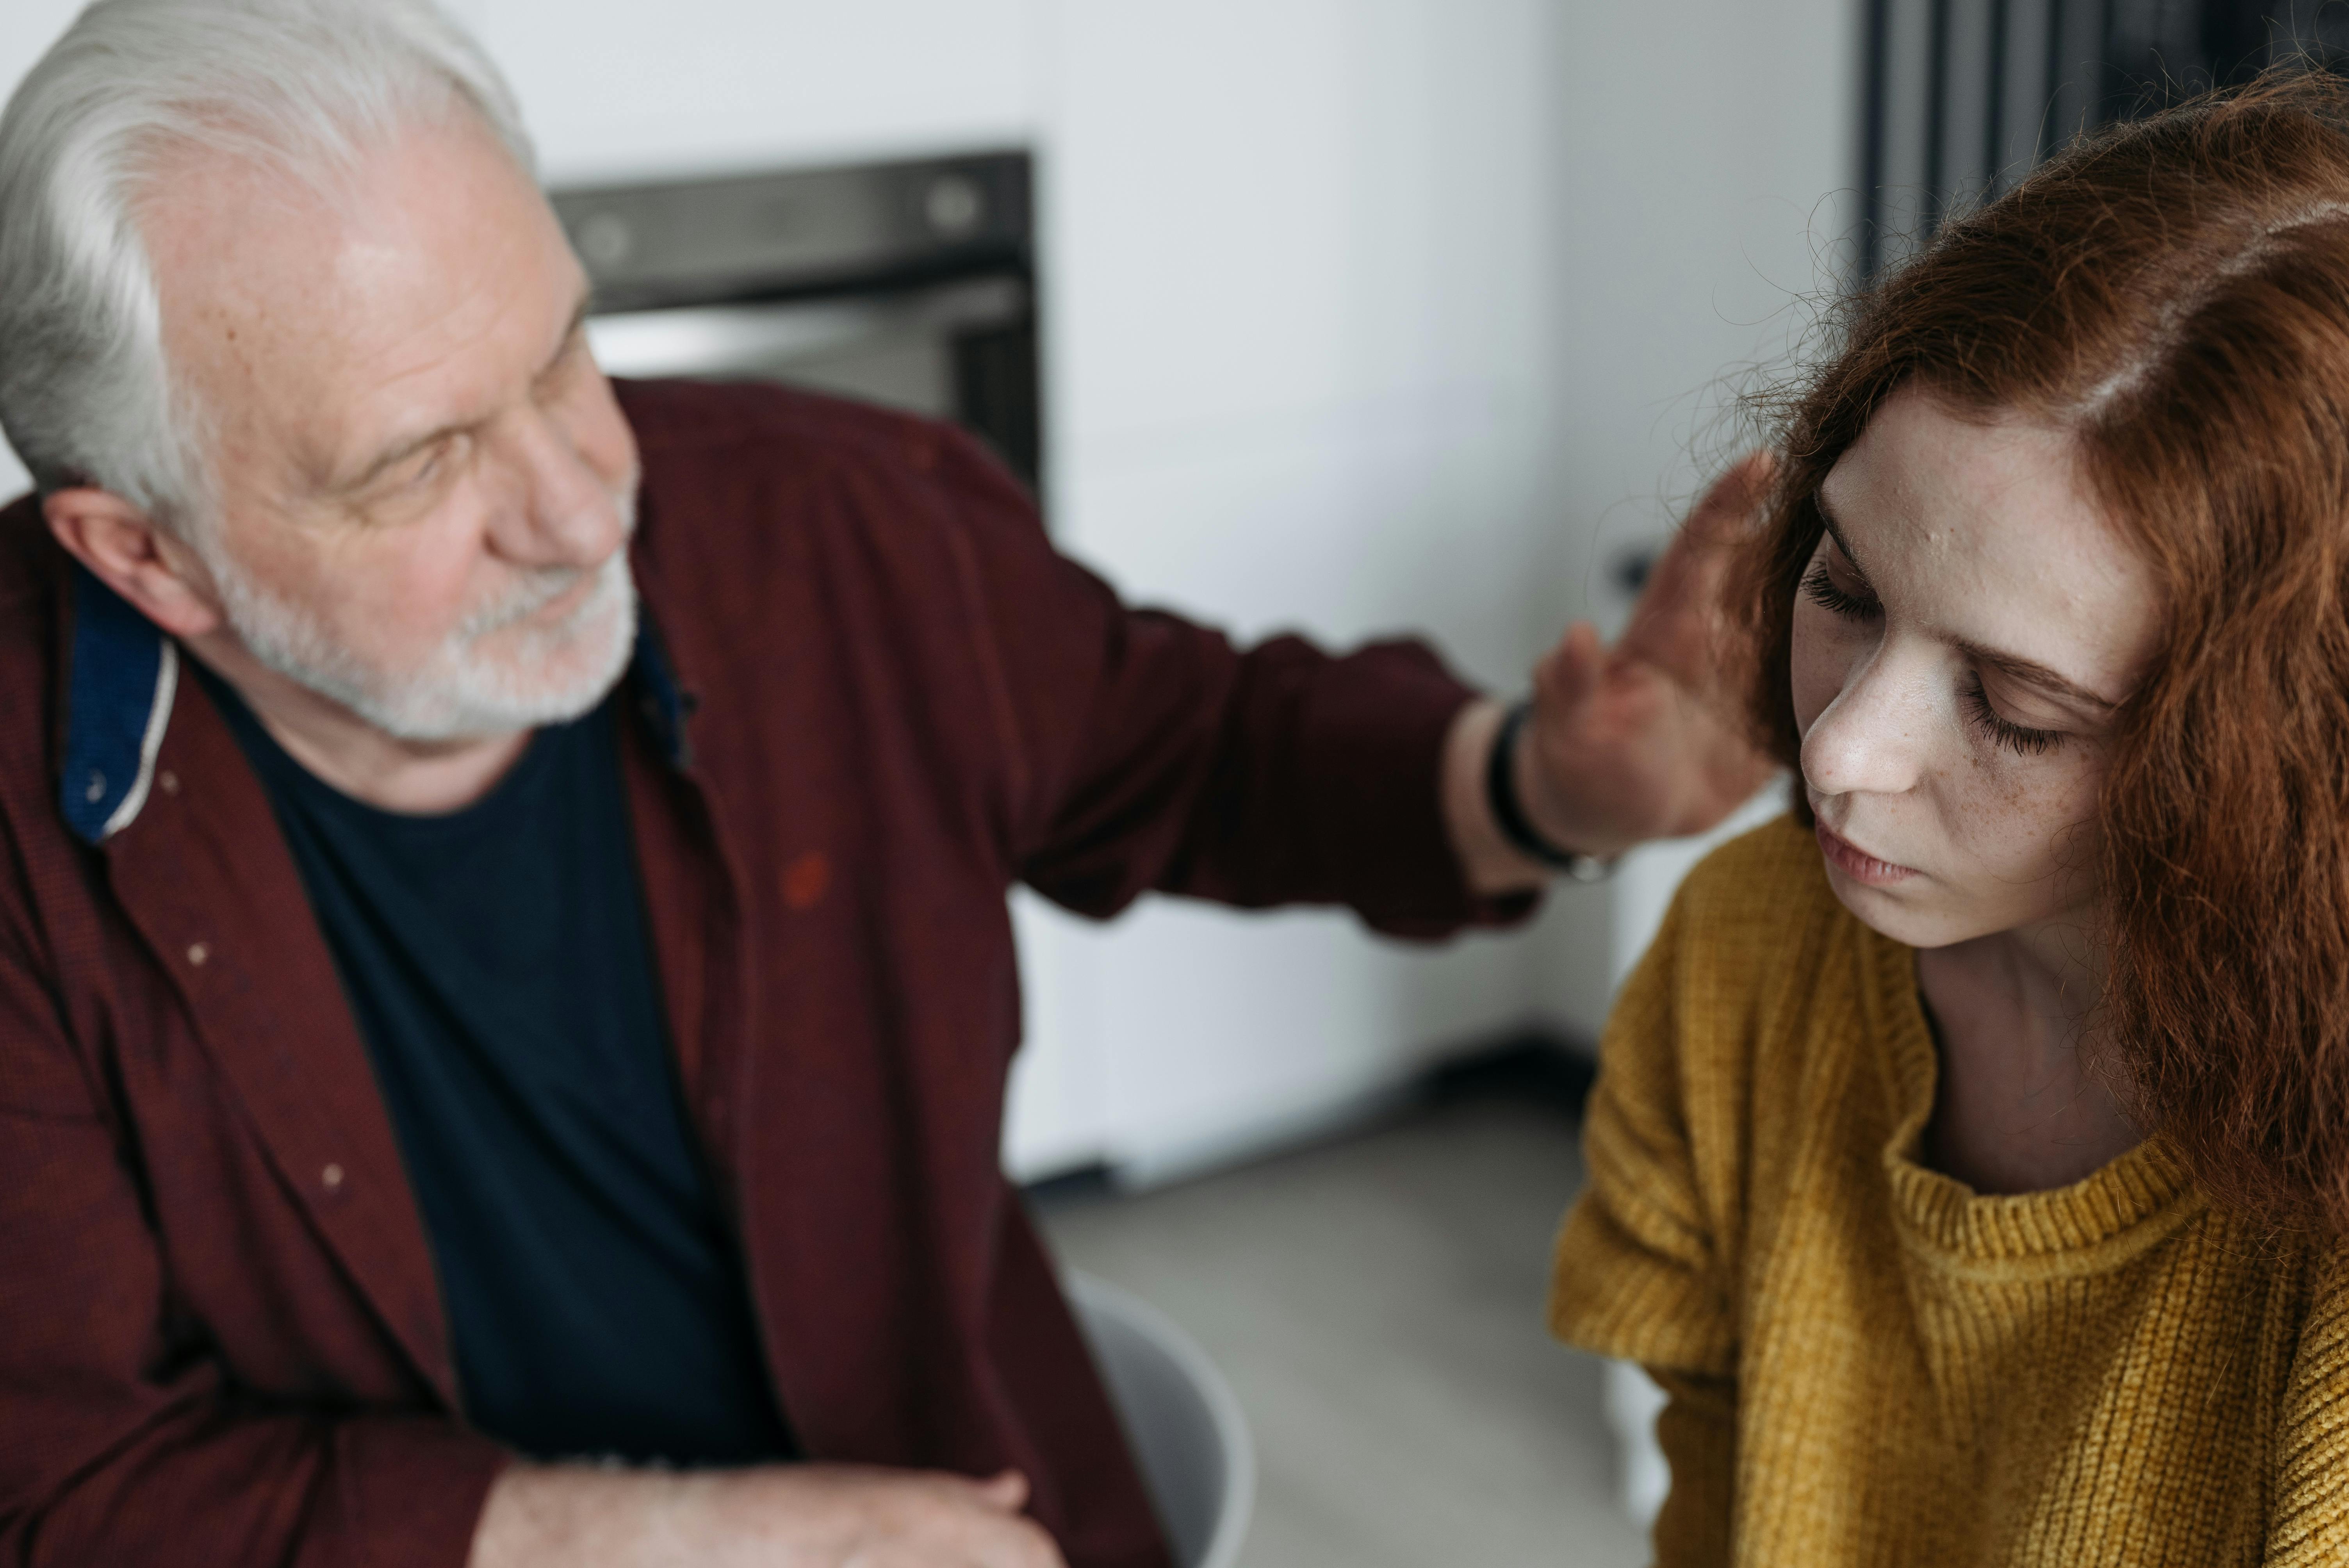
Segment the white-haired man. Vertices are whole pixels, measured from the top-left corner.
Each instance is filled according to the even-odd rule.
[[[1134,612],[1048,548],[1023,494],[948,428],[775,389],[607,385],[584,346],[585,281],[532,178],[530,150],[496,72],[426,0],[102,0],[43,59],[0,118],[0,419],[40,484],[0,525],[0,1555],[28,1563],[1094,1565],[1163,1564],[1157,1528],[1042,1252],[994,1164],[1002,1087],[1018,1023],[1004,888],[1015,878],[1102,915],[1152,887],[1243,903],[1341,901],[1383,929],[1433,934],[1521,913],[1555,859],[1706,825],[1757,782],[1754,758],[1684,694],[1704,573],[1677,555],[1624,650],[1570,634],[1523,727],[1402,643],[1334,658],[1291,638],[1247,651],[1176,618]]]

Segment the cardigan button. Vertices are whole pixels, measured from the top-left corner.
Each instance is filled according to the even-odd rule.
[[[180,788],[180,782],[175,772],[167,769],[158,773],[157,781],[163,792],[170,795],[176,795]]]
[[[199,942],[190,945],[186,954],[188,961],[191,965],[202,966],[207,962],[210,955],[209,948],[206,944]]]
[[[321,1172],[321,1181],[329,1191],[338,1190],[343,1184],[346,1178],[345,1169],[337,1163],[328,1163]]]

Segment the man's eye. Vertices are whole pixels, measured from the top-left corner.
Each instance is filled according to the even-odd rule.
[[[1826,559],[1822,557],[1815,562],[1802,582],[1802,592],[1816,604],[1843,618],[1859,621],[1872,619],[1881,612],[1881,604],[1873,594],[1847,591],[1836,583]]]
[[[436,442],[411,459],[396,481],[397,489],[416,490],[435,483],[451,465],[455,455],[452,449],[456,438]]]

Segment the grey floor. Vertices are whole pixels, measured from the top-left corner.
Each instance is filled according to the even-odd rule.
[[[1042,1217],[1064,1260],[1146,1297],[1192,1334],[1222,1367],[1251,1419],[1260,1456],[1260,1491],[1244,1568],[1502,1568],[1546,1564],[1616,1568],[1647,1562],[1645,1542],[1616,1505],[1614,1453],[1601,1417],[1599,1363],[1547,1339],[1540,1324],[1548,1240],[1580,1177],[1572,1122],[1558,1109],[1539,1104],[1484,1098],[1427,1109],[1361,1135],[1154,1193],[1048,1202]]]

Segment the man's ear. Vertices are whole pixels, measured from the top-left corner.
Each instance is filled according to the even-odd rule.
[[[191,579],[194,564],[190,552],[169,538],[147,512],[111,492],[88,486],[54,491],[43,498],[44,516],[59,544],[98,579],[166,632],[184,639],[201,636],[221,625],[222,618],[205,586]]]

